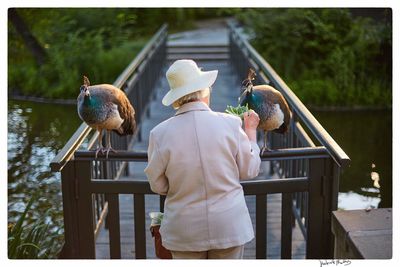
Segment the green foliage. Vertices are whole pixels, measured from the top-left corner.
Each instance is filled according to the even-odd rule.
[[[34,36],[45,49],[48,61],[40,67],[35,64],[34,59],[11,23],[9,21],[8,44],[8,76],[9,90],[13,93],[54,98],[76,98],[83,75],[87,75],[93,83],[112,83],[161,25],[166,22],[169,24],[169,32],[175,32],[193,27],[193,20],[232,15],[240,11],[237,9],[197,8],[40,8],[20,8],[16,10],[23,19]]]
[[[33,197],[29,202],[17,221],[13,224],[9,224],[8,229],[8,259],[44,259],[57,257],[59,245],[53,243],[57,240],[58,233],[50,233],[49,224],[45,222],[46,215],[32,223],[29,223],[27,217],[33,203],[37,198]]]
[[[93,83],[112,83],[146,43],[148,37],[137,36],[137,32],[130,29],[136,22],[136,17],[124,9],[20,9],[19,13],[31,28],[32,32],[47,51],[47,62],[41,66],[37,66],[13,27],[13,25],[9,25],[9,88],[23,94],[53,98],[76,98],[83,75],[87,75]]]
[[[230,106],[232,105],[227,105],[225,112],[232,115],[237,116],[243,119],[243,114],[246,112],[250,111],[252,109],[249,109],[247,102],[245,106],[241,106],[240,104],[236,107]]]
[[[252,43],[305,103],[323,106],[328,105],[346,106],[355,105],[391,106],[392,96],[392,58],[391,23],[380,22],[367,18],[352,16],[349,9],[250,9],[238,16],[255,35]]]

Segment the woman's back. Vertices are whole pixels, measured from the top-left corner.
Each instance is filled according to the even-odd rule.
[[[153,190],[158,191],[162,186],[167,194],[164,219],[161,229],[164,245],[174,250],[189,250],[198,251],[233,246],[250,241],[254,235],[250,219],[240,183],[240,179],[252,178],[258,174],[259,165],[258,146],[250,142],[241,128],[241,122],[239,118],[229,115],[211,111],[207,105],[201,102],[190,102],[181,107],[175,116],[155,127],[151,132],[149,142],[153,144],[151,149],[155,151],[151,155],[158,155],[157,158],[149,159],[149,165],[158,166],[165,177],[153,180],[149,179]],[[160,161],[156,164],[151,164],[152,159]],[[158,173],[153,173],[153,178]],[[184,248],[178,244],[184,244]]]

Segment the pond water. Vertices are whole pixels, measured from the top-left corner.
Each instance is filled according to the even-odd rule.
[[[54,230],[62,228],[62,203],[60,185],[60,176],[50,172],[49,163],[81,123],[74,106],[46,104],[9,100],[8,105],[8,221],[14,221],[16,214],[22,211],[30,198],[36,193],[40,196],[39,202],[34,203],[33,219],[49,210],[48,221]],[[356,209],[370,207],[392,207],[392,118],[391,111],[374,111],[372,112],[314,112],[316,117],[351,158],[351,167],[344,170],[340,183],[339,208],[344,209]],[[373,177],[379,176],[379,189],[371,178],[371,172]]]
[[[24,210],[26,204],[33,195],[38,194],[39,200],[34,202],[32,210],[32,220],[48,211],[49,212],[47,222],[51,224],[53,231],[59,229],[62,225],[62,203],[60,185],[60,174],[50,172],[49,163],[72,135],[81,122],[77,114],[75,106],[35,103],[24,101],[15,101],[9,100],[8,105],[8,200],[8,218],[9,222],[13,222],[17,214]]]
[[[381,208],[392,207],[392,111],[344,111],[340,112],[313,112],[314,115],[348,155],[351,159],[350,167],[346,168],[341,175],[339,192],[339,201],[338,205],[340,209],[350,209]]]

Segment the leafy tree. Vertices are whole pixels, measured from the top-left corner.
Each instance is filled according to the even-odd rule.
[[[256,48],[270,63],[303,101],[309,104],[320,105],[366,105],[391,106],[392,91],[391,72],[392,67],[391,18],[391,12],[389,23],[382,21],[377,21],[367,17],[354,17],[349,9],[338,8],[324,9],[295,9],[250,9],[239,16],[249,30],[253,32],[255,37],[251,42]]]

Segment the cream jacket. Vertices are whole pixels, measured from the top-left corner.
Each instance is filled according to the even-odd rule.
[[[201,251],[226,248],[242,245],[254,239],[254,233],[240,180],[253,178],[258,175],[261,161],[259,155],[260,150],[256,142],[250,142],[241,126],[242,122],[239,118],[228,114],[213,112],[204,102],[191,102],[182,106],[173,117],[159,124],[150,132],[148,152],[148,164],[145,170],[152,190],[157,193],[166,196],[164,216],[160,229],[163,245],[168,249],[178,251]]]

